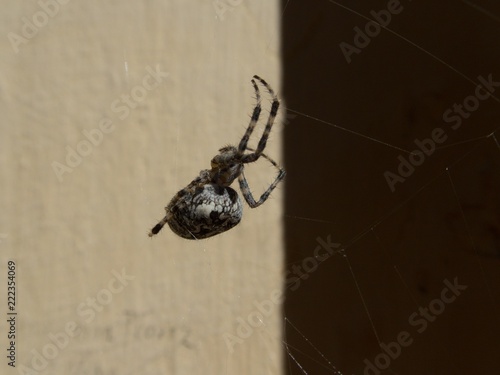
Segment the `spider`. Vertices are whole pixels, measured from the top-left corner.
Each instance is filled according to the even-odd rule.
[[[165,209],[166,215],[149,233],[150,237],[157,234],[167,222],[173,232],[186,239],[202,239],[211,237],[224,232],[236,226],[241,220],[243,207],[240,199],[236,191],[229,186],[237,179],[244,198],[251,208],[256,208],[265,202],[281,180],[285,177],[285,171],[273,160],[263,153],[279,108],[279,101],[273,90],[265,80],[255,75],[251,81],[256,94],[256,105],[253,111],[249,125],[238,146],[227,146],[220,149],[218,154],[211,160],[211,169],[204,170],[187,186],[176,194]],[[261,156],[270,162],[278,171],[277,177],[257,201],[253,197],[244,174],[244,165],[257,161]],[[267,89],[272,98],[271,110],[264,131],[255,150],[247,146],[250,137],[258,121],[261,111],[261,101],[260,92],[256,80]]]

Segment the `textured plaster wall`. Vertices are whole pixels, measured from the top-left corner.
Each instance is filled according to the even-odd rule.
[[[246,129],[255,100],[250,78],[258,73],[280,91],[278,8],[277,2],[223,2],[232,10],[215,9],[212,1],[85,2],[73,0],[62,4],[49,1],[45,10],[35,1],[3,2],[0,27],[1,193],[0,293],[2,315],[5,307],[7,260],[15,260],[17,268],[16,370],[0,362],[0,373],[15,374],[21,365],[30,374],[279,374],[281,367],[281,336],[280,304],[274,304],[257,329],[231,349],[224,340],[225,332],[237,336],[237,327],[253,312],[258,311],[254,303],[269,299],[271,291],[281,290],[282,246],[280,187],[266,204],[253,211],[246,205],[242,224],[222,236],[203,241],[189,241],[178,238],[167,228],[151,240],[146,233],[164,214],[164,207],[173,195],[206,168],[220,146],[238,142]],[[248,175],[253,191],[262,192],[276,172],[264,162],[251,166]],[[280,162],[280,136],[272,137],[266,152]],[[1,317],[0,348],[7,347],[6,315]],[[269,101],[265,96],[263,115],[268,115]],[[39,24],[36,30],[24,25],[27,21]]]

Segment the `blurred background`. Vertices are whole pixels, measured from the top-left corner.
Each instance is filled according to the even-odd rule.
[[[366,2],[285,0],[273,2],[239,0],[118,2],[43,0],[3,4],[0,64],[0,107],[2,111],[0,251],[1,347],[15,359],[4,357],[1,373],[48,374],[498,374],[500,276],[500,134],[495,120],[500,111],[500,6],[492,1],[374,1]],[[245,205],[242,223],[226,233],[200,242],[177,238],[167,227],[151,240],[146,233],[162,218],[169,199],[207,167],[220,147],[240,142],[256,100],[250,80],[255,73],[266,79],[277,92],[282,105],[265,152],[285,168],[288,174],[266,203],[254,210]],[[254,195],[260,195],[275,178],[275,169],[264,160],[248,166],[246,174]],[[249,145],[256,147],[271,101],[263,91],[262,119]],[[8,282],[15,281],[15,305],[9,302]]]

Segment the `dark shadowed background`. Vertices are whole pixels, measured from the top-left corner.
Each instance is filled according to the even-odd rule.
[[[500,147],[499,143],[500,91],[493,83],[491,96],[478,89],[480,99],[474,98],[481,77],[500,84],[500,6],[495,1],[375,1],[363,2],[283,0],[283,92],[288,110],[284,133],[287,176],[285,218],[286,262],[289,278],[285,308],[285,367],[289,374],[335,374],[332,364],[344,374],[497,374],[500,370],[498,362],[500,325]],[[326,250],[315,253],[319,239],[341,244],[345,252],[325,258]],[[388,6],[393,12],[385,30],[368,23],[375,12],[387,23]],[[403,169],[392,191],[383,173],[398,175],[398,167]],[[453,295],[445,282],[466,286]],[[427,154],[418,153],[418,143],[427,145]],[[398,166],[411,158],[416,166]],[[383,351],[384,344],[392,350],[392,358]],[[360,31],[371,33],[372,37],[356,36]],[[406,346],[395,343],[401,335]],[[340,47],[355,53],[345,55]],[[429,140],[435,135],[440,144]]]

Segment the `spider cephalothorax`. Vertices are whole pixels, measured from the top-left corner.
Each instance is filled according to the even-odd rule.
[[[212,182],[221,186],[230,186],[233,182],[243,171],[243,164],[241,160],[243,153],[239,154],[238,149],[233,146],[227,146],[220,149],[219,154],[214,157],[211,162],[211,168],[210,172]]]
[[[254,76],[268,91],[273,99],[271,110],[265,129],[256,149],[247,147],[249,139],[257,123],[261,110],[260,92],[255,80],[251,81],[255,90],[257,102],[252,115],[250,123],[238,146],[227,146],[220,149],[218,154],[211,160],[211,169],[201,171],[199,176],[192,181],[188,186],[178,192],[172,199],[166,208],[166,216],[150,231],[149,236],[157,234],[163,227],[167,223],[175,234],[187,239],[199,239],[211,237],[228,230],[240,222],[242,215],[242,203],[236,191],[230,187],[234,180],[238,179],[241,191],[246,201],[251,208],[257,207],[266,201],[270,194],[285,175],[285,171],[276,164],[273,160],[263,153],[279,107],[279,102],[271,87],[260,77]],[[244,165],[258,160],[262,156],[278,169],[278,175],[275,180],[261,196],[259,200],[255,201],[244,175]],[[245,154],[247,150],[252,152]]]

